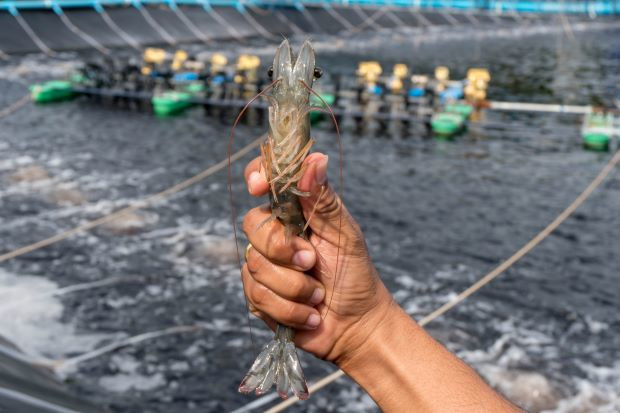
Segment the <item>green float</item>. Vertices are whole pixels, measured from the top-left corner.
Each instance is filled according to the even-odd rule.
[[[75,95],[71,81],[53,80],[43,83],[34,85],[30,87],[31,97],[34,102],[39,103],[46,103],[55,102],[72,99]]]
[[[432,131],[439,137],[448,138],[455,135],[464,129],[466,119],[463,115],[456,113],[442,112],[434,115],[431,119],[431,125]]]
[[[181,113],[191,106],[192,106],[193,93],[174,91],[167,91],[152,97],[151,101],[154,112],[158,117],[167,117],[176,115]]]
[[[582,140],[584,148],[594,151],[608,151],[609,149],[611,138],[611,131],[613,127],[613,118],[610,114],[590,113],[585,116],[583,129],[582,130]]]
[[[587,149],[594,151],[609,151],[610,136],[600,133],[594,133],[583,133],[583,146]]]

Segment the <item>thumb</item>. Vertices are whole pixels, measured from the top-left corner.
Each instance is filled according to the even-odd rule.
[[[320,153],[313,153],[306,158],[305,163],[307,169],[298,184],[298,190],[311,193],[309,197],[300,197],[300,201],[306,220],[309,220],[309,227],[313,233],[333,244],[337,244],[339,235],[356,238],[361,236],[361,231],[344,206],[340,198],[327,181],[328,156]]]

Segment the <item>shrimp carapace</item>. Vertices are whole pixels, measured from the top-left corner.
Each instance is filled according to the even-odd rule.
[[[309,234],[306,228],[306,222],[298,197],[307,195],[296,187],[304,172],[303,163],[314,142],[310,137],[310,88],[315,77],[320,77],[321,70],[315,67],[315,57],[313,48],[308,41],[304,43],[295,58],[288,41],[284,40],[276,51],[273,64],[269,71],[273,81],[271,93],[269,97],[269,130],[268,137],[261,147],[262,165],[266,173],[270,188],[270,203],[273,219],[279,220],[285,228],[286,237],[298,236],[308,239]],[[310,396],[293,340],[294,332],[290,327],[278,324],[273,341],[266,345],[244,378],[239,388],[239,392],[262,394],[268,391],[275,382],[279,396],[286,399],[291,392],[301,399],[306,399]]]

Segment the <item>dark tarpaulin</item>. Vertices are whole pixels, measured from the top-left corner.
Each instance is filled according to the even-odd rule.
[[[308,11],[312,14],[315,20],[320,26],[320,27],[324,33],[333,34],[343,31],[347,29],[347,27],[344,27],[342,23],[332,16],[322,7],[307,7]]]
[[[70,50],[86,48],[92,47],[80,37],[68,29],[56,14],[50,11],[44,10],[27,10],[19,12],[23,18],[44,43],[51,49],[56,51],[63,50]]]
[[[447,13],[450,14],[458,23],[465,24],[469,24],[472,22],[468,19],[467,15],[466,17],[463,13]]]
[[[231,36],[226,28],[218,23],[217,20],[201,7],[189,6],[184,6],[178,5],[179,8],[196,27],[209,38],[217,39],[228,38]]]
[[[110,47],[120,47],[128,45],[124,40],[109,27],[98,13],[92,9],[66,9],[64,12],[74,25],[84,32],[90,35],[103,45]]]
[[[143,6],[158,24],[178,42],[188,42],[197,40],[193,33],[191,31],[179,18],[174,12],[174,11],[164,6],[158,7]]]
[[[241,14],[241,13],[234,8],[225,6],[213,6],[213,9],[223,18],[227,21],[230,26],[234,28],[234,30],[242,36],[247,36],[249,37],[258,35],[256,31],[250,24]]]
[[[0,13],[0,50],[6,53],[23,53],[39,51],[39,49],[33,41],[28,36],[15,19],[10,13],[2,11]]]
[[[356,27],[362,24],[364,20],[356,11],[346,7],[333,7],[335,11],[351,24],[352,26]]]
[[[400,12],[396,11],[396,13],[399,19],[403,21],[407,26],[408,27],[422,27],[422,25],[416,16],[414,15],[415,11],[411,10],[401,10]]]
[[[133,7],[129,6],[128,7],[110,8],[105,9],[109,16],[119,27],[142,45],[149,44],[166,44],[165,40],[150,26],[140,12],[140,11]]]
[[[305,32],[310,33],[315,31],[308,19],[304,16],[302,12],[294,8],[282,8],[278,11],[288,20],[289,20]]]
[[[423,16],[427,20],[434,25],[448,25],[450,24],[448,20],[443,16],[442,17],[441,12],[431,11],[419,11],[418,13]]]
[[[251,16],[268,31],[274,34],[281,34],[286,35],[292,33],[292,29],[286,24],[284,22],[277,18],[274,11],[268,9],[258,8],[246,8],[246,12],[250,13]]]
[[[373,21],[378,25],[385,28],[394,28],[399,27],[399,26],[398,22],[388,16],[387,12],[382,14],[377,18]],[[376,8],[378,9],[372,9],[372,13],[370,14],[377,12],[381,12],[381,9]],[[395,12],[393,11],[395,10],[391,9],[388,11]]]

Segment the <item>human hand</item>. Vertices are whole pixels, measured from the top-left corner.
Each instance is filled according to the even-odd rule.
[[[244,289],[252,313],[263,320],[274,330],[277,322],[296,329],[295,345],[319,357],[340,364],[355,354],[390,311],[392,299],[371,262],[362,232],[337,195],[327,182],[327,156],[314,152],[303,162],[308,166],[298,185],[299,190],[310,193],[309,197],[300,198],[305,218],[310,220],[309,226],[311,234],[308,241],[296,236],[286,242],[284,228],[277,219],[260,226],[272,215],[268,207],[260,207],[250,210],[245,216],[243,228],[252,246],[242,270]],[[268,194],[269,186],[261,169],[260,157],[247,164],[245,176],[250,194],[260,196]]]

